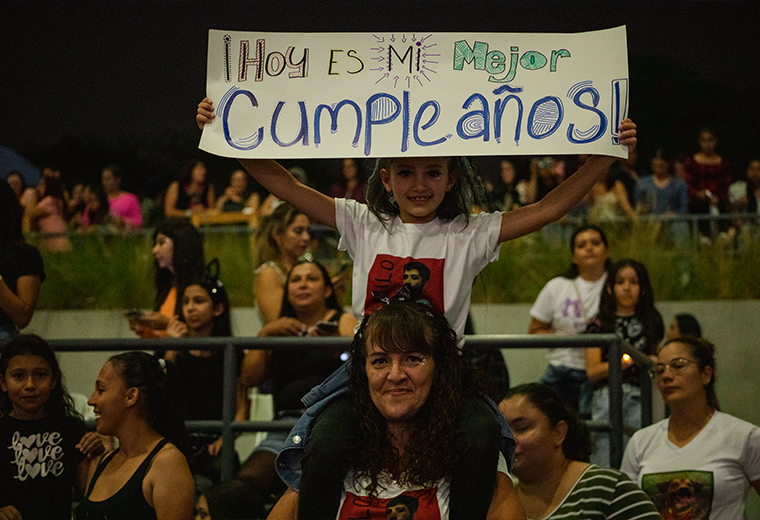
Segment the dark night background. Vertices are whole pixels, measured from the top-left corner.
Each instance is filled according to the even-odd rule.
[[[141,193],[146,190],[145,179],[154,178],[164,185],[172,180],[182,162],[197,151],[199,135],[194,119],[196,104],[204,97],[207,29],[318,32],[360,31],[577,32],[627,25],[631,85],[630,114],[639,126],[640,169],[647,171],[650,156],[661,146],[671,153],[694,153],[698,130],[708,124],[716,129],[720,138],[719,152],[731,161],[737,174],[743,173],[747,158],[760,156],[757,125],[760,120],[760,59],[757,54],[759,2],[699,1],[498,1],[494,0],[408,1],[330,1],[187,2],[0,2],[0,87],[5,117],[0,129],[0,144],[14,148],[40,166],[47,160],[59,163],[68,182],[96,180],[103,165],[114,160],[126,164],[129,174],[124,187]],[[208,157],[212,177],[222,190],[235,161]],[[316,178],[337,172],[334,161],[314,161],[307,165]]]

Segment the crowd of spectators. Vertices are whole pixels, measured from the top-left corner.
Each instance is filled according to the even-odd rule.
[[[699,151],[675,161],[661,149],[650,159],[648,171],[639,167],[636,153],[616,163],[567,217],[586,220],[570,238],[571,269],[547,284],[531,310],[530,333],[571,334],[612,331],[656,362],[652,374],[674,416],[633,436],[622,472],[604,467],[608,453],[604,436],[589,437],[582,419],[608,420],[608,397],[609,353],[601,349],[557,349],[549,353],[549,364],[540,384],[511,390],[500,408],[515,429],[515,459],[506,461],[516,479],[515,487],[499,478],[490,508],[525,509],[530,517],[551,518],[569,508],[566,497],[597,501],[595,481],[615,481],[604,490],[606,499],[620,507],[637,507],[644,518],[677,510],[684,496],[670,497],[667,485],[689,473],[697,508],[735,512],[750,485],[760,492],[760,429],[720,412],[714,395],[715,347],[696,338],[702,333],[694,317],[678,314],[665,332],[645,266],[632,258],[612,264],[606,236],[597,224],[616,226],[650,225],[660,240],[679,246],[691,237],[705,244],[716,240],[734,246],[753,229],[760,218],[760,159],[751,160],[741,175],[718,152],[715,131],[705,129],[699,133]],[[257,225],[253,292],[263,325],[260,336],[351,336],[357,321],[338,304],[345,280],[331,277],[321,264],[301,260],[311,242],[309,217],[273,196],[256,190],[256,183],[247,171],[210,172],[203,160],[190,159],[164,191],[149,200],[121,188],[128,175],[117,163],[103,166],[99,185],[68,184],[56,167],[45,167],[37,187],[29,187],[20,172],[7,174],[8,183],[23,210],[23,230],[42,232],[41,246],[52,252],[71,251],[70,232],[88,233],[101,229],[124,234],[151,227],[154,231],[156,297],[153,312],[127,311],[131,328],[141,337],[206,337],[231,335],[229,302],[218,272],[210,276],[203,254],[203,238],[192,223],[194,217],[232,213],[254,218]],[[306,347],[285,352],[251,351],[238,359],[238,420],[247,420],[247,388],[271,385],[278,417],[301,417],[300,397],[340,365],[341,351],[317,354]],[[273,433],[242,467],[234,483],[219,483],[218,458],[222,440],[213,435],[190,437],[189,469],[194,473],[198,510],[211,510],[228,504],[215,498],[218,489],[246,493],[257,516],[286,488],[275,473],[274,461],[285,440]],[[495,171],[482,171],[492,206],[473,209],[511,211],[542,199],[588,158],[545,156],[500,161]],[[185,418],[216,419],[220,408],[222,361],[219,350],[160,351],[162,362],[174,364],[185,399]],[[336,171],[337,181],[325,190],[330,196],[365,201],[366,163],[358,159],[343,159]],[[117,436],[126,449],[109,454],[90,478],[84,510],[106,495],[102,484],[113,475],[99,473],[131,448],[124,431],[105,427],[103,419],[97,431]],[[735,498],[700,496],[708,471],[744,476],[730,489]],[[639,403],[639,374],[630,358],[623,362],[625,406]],[[98,379],[119,381],[124,363],[153,363],[152,359],[111,358]],[[398,464],[409,464],[407,460],[381,457],[369,487],[377,486],[378,475],[397,477]],[[145,417],[123,412],[131,425],[147,435],[140,441],[158,454],[155,431],[145,428]],[[444,367],[437,354],[439,338],[424,333],[431,362],[426,378]],[[722,447],[706,441],[703,434],[721,427],[731,428],[730,442]],[[670,442],[681,448],[701,446],[701,454],[672,456],[672,465],[662,463]],[[397,344],[378,355],[390,364],[412,347]],[[731,218],[700,220],[693,228],[680,215],[731,214]],[[299,498],[285,494],[281,511],[295,511]],[[229,183],[217,198],[213,178],[229,175]],[[13,319],[7,328],[10,338],[29,321]],[[367,423],[390,420],[381,406]],[[412,438],[393,448],[397,456],[417,442]],[[730,459],[730,468],[713,468],[717,456]],[[45,275],[40,271],[25,274],[40,286]],[[370,345],[354,344],[354,354],[367,355]],[[521,500],[504,507],[499,492]],[[625,418],[639,417],[641,408],[631,405]],[[548,489],[546,479],[555,476],[549,496],[533,492]],[[638,420],[627,420],[627,428],[641,429]],[[184,462],[179,461],[183,482],[188,487]],[[415,369],[424,363],[413,349]],[[290,169],[308,182],[304,169]],[[354,380],[350,392],[365,391]],[[595,444],[602,457],[590,458]],[[667,481],[652,475],[665,472],[671,479]],[[387,514],[398,505],[390,499]],[[315,376],[314,365],[324,368]]]
[[[718,155],[718,138],[714,130],[706,128],[699,132],[695,152],[677,155],[659,148],[642,162],[635,151],[626,159],[619,159],[568,216],[576,221],[587,220],[594,223],[645,224],[662,243],[683,247],[691,239],[704,245],[717,241],[728,246],[737,246],[755,227],[760,191],[760,159],[755,157],[741,165]],[[42,175],[37,186],[28,186],[24,175],[17,171],[6,173],[6,178],[24,209],[24,231],[34,230],[53,235],[44,242],[51,251],[68,251],[71,246],[63,235],[68,231],[85,233],[100,229],[121,232],[154,227],[167,218],[205,217],[203,222],[214,222],[213,217],[221,213],[235,213],[249,217],[227,222],[258,222],[273,211],[279,201],[263,189],[246,171],[239,168],[212,169],[201,159],[188,159],[177,171],[175,180],[167,185],[157,179],[136,181],[136,173],[114,163],[103,166],[99,182],[83,183],[76,172],[64,171],[52,162],[42,168]],[[490,201],[490,207],[473,209],[509,211],[540,200],[586,160],[588,156],[478,158]],[[333,197],[344,197],[364,202],[369,163],[363,159],[348,158],[320,167],[319,175],[324,177],[311,184]],[[309,185],[307,170],[297,165],[290,170]],[[123,189],[122,182],[133,187],[134,193]],[[719,216],[745,214],[735,218]]]

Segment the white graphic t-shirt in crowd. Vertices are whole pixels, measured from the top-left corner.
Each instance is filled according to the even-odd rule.
[[[0,508],[10,504],[20,511],[24,520],[35,519],[54,520],[71,518],[72,491],[76,480],[78,466],[85,456],[75,447],[85,433],[83,425],[75,419],[68,417],[44,417],[38,420],[24,421],[6,416],[0,419]]]
[[[706,426],[685,446],[679,447],[668,440],[668,418],[636,432],[626,447],[621,469],[648,494],[664,518],[703,520],[732,519],[743,519],[744,503],[751,483],[760,479],[760,427],[727,414],[716,411]]]
[[[593,282],[586,281],[579,276],[573,279],[562,277],[557,277],[549,281],[541,291],[530,311],[531,316],[542,322],[551,324],[551,328],[554,334],[563,335],[573,335],[581,333],[585,330],[587,321],[598,313],[601,293],[607,278],[607,272],[601,278]],[[559,349],[550,349],[547,355],[549,365],[569,367],[580,370],[585,370],[585,358],[583,349],[561,348]]]
[[[397,216],[382,224],[365,205],[352,200],[336,199],[336,224],[341,237],[338,249],[347,251],[354,262],[352,298],[352,310],[359,319],[403,290],[414,299],[427,301],[435,308],[443,312],[460,338],[463,334],[470,303],[473,280],[487,264],[498,259],[499,249],[498,239],[501,227],[502,213],[483,213],[470,215],[468,223],[462,215],[449,222],[437,218],[426,224],[405,224]]]

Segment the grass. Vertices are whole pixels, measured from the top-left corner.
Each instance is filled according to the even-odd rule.
[[[47,277],[42,287],[38,308],[51,310],[151,308],[154,296],[152,245],[150,232],[137,235],[72,235],[72,252],[52,253],[44,250],[38,237],[30,237],[29,242],[41,248]],[[628,257],[639,259],[648,267],[657,299],[661,301],[731,299],[760,299],[760,241],[749,237],[742,241],[742,247],[729,249],[716,245],[698,249],[677,249],[655,242],[645,227],[607,228],[613,260]],[[476,280],[473,292],[473,303],[532,303],[547,280],[564,272],[569,267],[569,230],[560,226],[554,226],[502,245],[499,261],[489,265]],[[253,306],[251,256],[251,248],[247,228],[230,228],[205,234],[206,259],[220,258],[221,277],[227,286],[232,307],[248,307]],[[328,245],[335,241],[324,240],[315,255],[329,265],[336,265],[335,250]]]

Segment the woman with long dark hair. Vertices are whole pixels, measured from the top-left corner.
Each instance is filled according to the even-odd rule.
[[[350,313],[345,313],[336,299],[334,289],[327,271],[323,265],[317,262],[302,261],[296,264],[288,274],[279,318],[265,325],[259,332],[259,337],[306,336],[310,337],[327,336],[352,336],[358,320]],[[250,350],[245,355],[240,382],[246,387],[258,386],[266,381],[270,381],[275,415],[278,419],[299,418],[303,411],[302,397],[342,365],[341,350],[321,348],[304,344],[297,348],[267,350]],[[283,447],[288,436],[287,432],[270,432],[254,451],[238,472],[237,478],[247,483],[252,493],[258,497],[258,502],[263,505],[269,496],[285,490],[285,485],[275,472],[275,459]]]
[[[664,326],[662,318],[655,306],[653,290],[646,267],[640,262],[626,258],[613,264],[601,295],[599,314],[590,320],[587,329],[589,333],[615,333],[626,343],[644,354],[654,357],[664,334]],[[592,419],[598,421],[609,421],[609,348],[590,348],[585,350],[585,364],[587,377],[595,386],[592,405]],[[641,426],[641,402],[640,371],[629,355],[622,359],[623,375],[623,417],[625,425],[638,430]],[[609,435],[601,432],[597,437],[597,448],[592,460],[601,465],[609,463]]]
[[[127,311],[127,316],[132,330],[141,337],[165,337],[165,330],[172,317],[181,315],[181,296],[190,278],[202,277],[205,272],[203,237],[191,223],[184,219],[169,219],[155,229],[153,236],[154,245],[152,252],[154,257],[156,294],[152,312],[144,313],[136,311]]]
[[[207,179],[207,169],[205,163],[199,159],[191,159],[184,164],[179,173],[176,181],[172,182],[167,189],[164,205],[164,213],[167,218],[190,218],[193,214],[202,212],[213,207],[216,200],[213,184],[209,183]]]
[[[64,196],[64,188],[60,178],[42,176],[37,187],[38,200],[26,208],[27,216],[41,233],[46,234],[58,235],[44,238],[43,243],[46,249],[56,252],[63,252],[71,250],[71,243],[65,234],[68,228],[66,221],[66,206]]]
[[[23,211],[11,187],[4,181],[0,181],[0,344],[18,334],[19,329],[26,327],[30,322],[36,307],[41,285],[45,279],[43,260],[36,247],[26,244],[22,231]]]
[[[500,460],[491,469],[479,464],[466,454],[460,452],[459,438],[465,425],[461,420],[480,398],[475,380],[462,359],[456,334],[442,314],[423,303],[391,301],[371,314],[362,324],[351,346],[349,396],[351,407],[350,419],[358,426],[358,436],[346,450],[352,464],[342,483],[343,491],[339,509],[339,518],[376,517],[406,508],[407,514],[415,510],[418,518],[483,518],[525,518],[507,471],[506,457],[511,461],[513,444],[501,437],[498,429],[480,441]],[[487,491],[494,499],[488,504],[478,504],[483,511],[467,511],[466,517],[449,510],[449,487],[461,469],[469,464],[477,465],[481,472],[494,471],[497,475],[495,489]],[[270,518],[295,518],[295,493],[287,493],[272,512]],[[498,455],[501,449],[506,452],[503,457]]]

